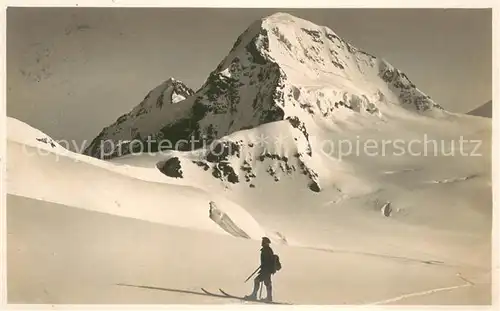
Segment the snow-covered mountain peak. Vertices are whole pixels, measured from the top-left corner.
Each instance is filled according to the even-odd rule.
[[[100,149],[95,146],[105,139],[115,141],[118,147],[119,141],[142,140],[149,136],[167,138],[174,144],[181,140],[202,140],[210,142],[238,131],[253,128],[266,123],[289,120],[292,127],[300,128],[307,140],[307,129],[313,126],[332,127],[354,118],[380,118],[384,112],[401,109],[419,113],[442,108],[414,86],[405,74],[388,63],[355,47],[327,28],[285,13],[277,13],[256,21],[240,35],[227,55],[209,75],[202,87],[194,93],[175,80],[170,79],[150,92],[143,102],[127,116],[123,116],[93,142],[87,153],[97,157]],[[182,150],[200,147],[196,145],[177,147]],[[124,128],[122,120],[130,120]]]
[[[309,21],[294,16],[287,13],[276,13],[255,22],[238,38],[229,54],[217,69],[221,70],[227,67],[236,59],[241,61],[241,54],[245,54],[245,50],[251,53],[255,58],[251,60],[258,63],[268,60],[276,62],[285,70],[295,66],[300,67],[309,66],[313,69],[312,63],[328,65],[323,56],[327,56],[327,58],[333,58],[328,54],[344,54],[347,49],[347,53],[356,54],[359,50],[338,36],[334,31],[327,27],[317,25]],[[361,54],[368,56],[368,59],[375,59],[375,57],[366,53],[361,51]],[[333,71],[337,71],[341,66],[333,64]]]
[[[266,16],[261,19],[264,21],[272,20],[274,21],[289,22],[293,22],[297,20],[303,20],[290,14],[285,12],[277,12],[270,15]]]
[[[357,48],[339,36],[331,29],[291,15],[287,13],[276,13],[253,23],[238,39],[228,55],[210,76],[221,75],[225,78],[241,80],[242,76],[251,77],[256,74],[260,80],[263,76],[263,66],[274,72],[269,77],[280,80],[277,84],[288,97],[294,97],[295,101],[306,101],[301,105],[310,106],[311,102],[324,103],[323,99],[310,98],[298,100],[299,93],[313,93],[312,97],[322,94],[321,89],[325,89],[327,93],[334,91],[333,97],[337,97],[336,106],[346,104],[347,108],[354,106],[347,103],[353,96],[356,103],[360,97],[364,102],[360,110],[367,110],[375,111],[376,102],[382,98],[387,102],[402,106],[406,109],[421,112],[434,108],[443,109],[417,88],[404,73],[395,68],[386,61]],[[322,113],[331,108],[331,103],[319,105]],[[284,103],[275,102],[278,106],[285,107]],[[308,107],[307,112],[311,113],[314,108]],[[209,78],[206,83],[214,80]],[[284,111],[285,117],[289,111]],[[287,101],[286,96],[282,101]]]
[[[182,82],[171,77],[165,81],[159,86],[157,87],[157,91],[160,91],[163,96],[161,100],[157,102],[157,105],[162,106],[165,102],[172,103],[176,103],[181,101],[194,94],[193,90],[188,87]],[[165,97],[166,94],[169,97]]]
[[[96,157],[101,158],[103,153],[101,149],[103,141],[110,140],[117,143],[110,148],[115,148],[134,139],[141,139],[141,134],[145,132],[154,133],[158,130],[158,126],[161,126],[173,109],[178,109],[177,105],[194,94],[194,91],[188,87],[182,82],[171,77],[159,85],[148,93],[140,104],[136,106],[129,112],[121,116],[112,124],[102,130],[99,134],[86,149],[83,153]],[[113,157],[119,155],[117,154],[107,156]],[[125,154],[129,151],[124,151]]]

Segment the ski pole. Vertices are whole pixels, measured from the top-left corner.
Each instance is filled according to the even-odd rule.
[[[243,282],[246,283],[254,274],[255,276],[255,272],[256,274],[261,267],[260,266]]]

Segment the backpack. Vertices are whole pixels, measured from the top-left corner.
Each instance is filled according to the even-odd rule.
[[[280,270],[281,270],[282,267],[279,256],[276,254],[274,254],[274,272],[272,273],[275,273]]]

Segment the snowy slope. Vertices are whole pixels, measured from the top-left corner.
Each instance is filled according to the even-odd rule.
[[[10,194],[7,201],[9,303],[102,303],[241,304],[239,300],[215,298],[201,294],[200,287],[213,291],[221,287],[234,294],[247,294],[252,285],[242,282],[258,263],[258,242],[226,236],[209,219],[207,202],[214,197],[194,188],[168,185],[172,178],[155,183],[144,181],[153,174],[143,174],[142,180],[128,176],[144,171],[158,171],[154,163],[161,162],[161,156],[137,155],[106,162],[76,154],[71,158],[51,152],[41,156],[25,155],[27,149],[32,155],[37,147],[53,148],[35,139],[44,134],[14,119],[9,119],[8,151],[7,189]],[[227,192],[222,184],[213,183],[210,190],[245,206],[267,228],[279,230],[292,242],[290,247],[273,244],[285,267],[274,279],[275,300],[298,304],[486,304],[491,302],[490,249],[488,216],[488,189],[487,162],[475,159],[458,158],[449,163],[451,158],[405,158],[399,161],[381,158],[369,158],[375,168],[361,166],[351,178],[369,179],[387,189],[359,197],[339,197],[330,189],[321,192],[319,197],[294,179],[279,184],[269,175],[257,181],[255,189],[233,187]],[[490,131],[490,124],[480,118],[457,116],[445,126],[430,123],[426,125],[453,133],[453,124],[469,133],[468,138],[482,137]],[[252,225],[255,221],[236,217],[237,207],[231,210],[221,197],[215,199],[245,232],[252,232],[254,238],[264,233]],[[390,199],[396,212],[389,218],[381,216],[375,200]],[[202,184],[202,175],[187,176],[198,171],[186,172],[185,183]],[[277,122],[260,128],[273,132],[284,123]],[[358,167],[369,160],[363,157],[356,162]],[[473,172],[479,176],[462,180]],[[423,183],[442,180],[446,183]],[[407,124],[410,128],[419,124]]]
[[[491,100],[486,103],[468,112],[469,115],[492,118],[492,102]]]
[[[491,191],[491,121],[464,115],[450,115],[448,119],[420,118],[409,118],[380,123],[376,128],[369,127],[341,133],[317,129],[310,134],[315,140],[312,157],[298,152],[297,143],[286,121],[270,123],[253,129],[236,132],[220,140],[227,152],[214,153],[223,149],[201,149],[191,152],[173,151],[165,154],[145,155],[132,155],[115,159],[111,162],[130,166],[157,167],[173,180],[222,194],[245,207],[265,227],[282,234],[294,245],[315,246],[377,251],[395,255],[420,256],[424,253],[443,260],[464,264],[487,266],[489,261],[492,204]],[[318,146],[324,138],[336,142],[343,140],[363,144],[368,140],[382,145],[385,140],[400,140],[406,144],[416,141],[411,150],[428,155],[393,154],[394,145],[387,145],[385,153],[372,156],[353,152],[340,158],[336,153],[323,152]],[[386,202],[390,202],[393,210],[389,218],[382,215],[381,210]],[[436,146],[418,143],[424,136],[437,142]],[[460,149],[458,143],[461,138],[471,140]],[[397,240],[403,235],[406,242],[403,248]],[[261,135],[270,138],[268,142],[259,141]],[[280,136],[284,138],[278,145],[273,139]],[[363,242],[351,243],[353,235]],[[478,250],[473,253],[467,253],[473,246]],[[481,156],[468,156],[472,151]],[[455,147],[455,154],[450,153]]]
[[[8,303],[71,304],[225,304],[241,306],[241,301],[204,295],[201,288],[214,292],[220,287],[233,294],[242,295],[249,293],[252,284],[243,282],[259,263],[259,245],[257,241],[239,239],[182,228],[109,215],[9,195],[7,199],[8,247]],[[458,276],[456,267],[440,264],[427,264],[424,257],[419,259],[387,256],[383,254],[355,253],[341,250],[332,252],[273,245],[283,263],[283,269],[273,277],[274,297],[276,301],[301,304],[488,304],[491,300],[488,283],[489,273],[478,274],[476,269],[461,270]]]
[[[119,124],[115,123],[102,131],[84,152],[95,157],[113,157],[129,153],[121,144],[136,138],[143,142],[146,150],[158,151],[159,146],[144,142],[151,140],[166,139],[170,140],[170,148],[185,150],[200,146],[200,142],[175,144],[182,140],[200,140],[209,142],[234,132],[274,121],[298,119],[304,126],[303,132],[307,141],[307,130],[311,123],[319,123],[332,126],[351,117],[360,118],[368,116],[380,117],[387,110],[396,105],[411,111],[440,113],[441,107],[415,87],[405,74],[385,61],[356,48],[341,38],[330,29],[283,13],[277,13],[254,23],[238,38],[230,52],[210,74],[203,86],[191,96],[161,111],[151,110],[140,116],[128,114]],[[114,142],[105,153],[99,152],[102,143],[109,140]],[[155,102],[157,94],[153,92],[148,100]]]
[[[54,147],[49,143],[53,142],[47,135],[13,118],[8,118],[7,173],[7,193],[90,210],[166,224],[226,234],[226,231],[209,218],[209,202],[213,200],[235,221],[238,226],[250,236],[257,239],[265,233],[251,216],[243,208],[220,196],[210,194],[194,187],[171,184],[150,178],[139,179],[129,172],[113,164],[71,152],[54,143]]]

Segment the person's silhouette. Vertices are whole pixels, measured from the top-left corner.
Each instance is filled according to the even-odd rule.
[[[268,301],[272,301],[272,285],[271,276],[275,271],[275,260],[274,253],[270,246],[271,242],[269,238],[263,236],[261,246],[262,244],[260,259],[260,270],[258,274],[254,280],[254,286],[252,294],[245,296],[246,299],[250,299],[254,300],[257,299],[257,294],[259,290],[261,282],[264,282],[267,292],[267,297],[263,300]]]

